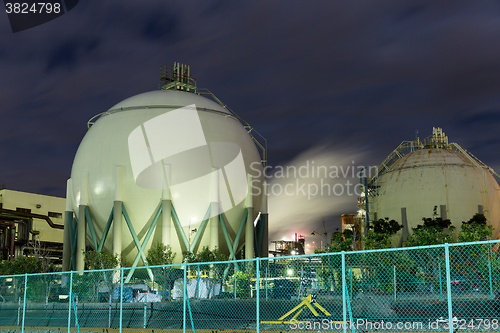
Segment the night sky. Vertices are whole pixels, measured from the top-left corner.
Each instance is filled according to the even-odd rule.
[[[399,1],[291,1],[190,1],[82,0],[73,10],[52,22],[13,34],[6,14],[0,14],[0,151],[0,183],[9,189],[63,197],[76,150],[87,129],[87,120],[130,96],[157,89],[160,65],[178,62],[190,65],[199,87],[207,88],[268,139],[269,166],[301,165],[307,160],[326,165],[346,166],[377,165],[404,140],[413,140],[417,129],[421,138],[429,137],[433,127],[442,127],[451,142],[457,142],[495,170],[500,170],[500,136],[497,132],[500,117],[500,1]],[[339,214],[356,212],[356,196],[340,195],[309,198],[278,196],[271,197],[271,237],[290,239],[295,231],[309,236],[311,231],[322,231],[320,220],[324,219],[329,233],[340,224]]]

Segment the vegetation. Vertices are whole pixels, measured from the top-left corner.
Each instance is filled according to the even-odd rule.
[[[391,237],[403,228],[399,223],[394,220],[389,220],[389,218],[385,218],[374,221],[368,226],[368,230],[365,239],[365,245],[366,249],[376,249],[391,248]]]
[[[121,266],[125,266],[125,262],[123,258],[119,257],[119,254],[114,255],[106,251],[89,251],[84,253],[84,263],[86,267],[90,270],[110,269],[115,268]]]
[[[0,275],[11,275],[22,274],[29,273],[27,274],[36,273],[43,273],[43,268],[42,261],[34,257],[20,256],[10,260],[5,260],[0,263]]]
[[[146,258],[149,266],[153,266],[162,265],[168,265],[172,264],[177,254],[173,252],[170,246],[159,242],[155,243],[148,251]]]
[[[233,287],[233,289],[236,284],[236,295],[240,298],[249,298],[250,296],[250,276],[244,272],[243,271],[239,271],[230,278],[228,285]]]
[[[212,250],[210,250],[208,246],[204,246],[201,251],[199,251],[195,254],[191,252],[187,252],[183,253],[183,261],[187,263],[213,262],[216,261],[225,261],[229,258],[221,252],[217,247]]]
[[[338,228],[332,234],[331,239],[331,243],[326,245],[327,250],[320,249],[316,249],[314,253],[336,252],[349,251],[352,249],[353,239],[353,235],[352,231],[348,230],[344,231],[345,232],[340,232]]]
[[[451,225],[451,221],[448,219],[443,219],[440,217],[436,217],[432,218],[423,218],[423,224],[413,228],[413,234],[410,235],[406,243],[407,247],[415,246],[438,245],[436,244],[453,243],[454,241],[453,234],[455,227]]]
[[[493,226],[487,224],[486,217],[482,214],[476,213],[470,220],[466,222],[462,222],[461,230],[458,236],[458,242],[468,242],[483,241],[493,236]]]

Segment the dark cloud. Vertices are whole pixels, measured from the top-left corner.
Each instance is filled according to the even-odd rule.
[[[362,163],[378,165],[401,141],[414,139],[416,129],[422,138],[430,135],[433,126],[441,126],[452,142],[458,142],[488,165],[500,168],[498,125],[500,104],[500,3],[496,1],[436,1],[432,0],[338,1],[205,1],[201,2],[91,0],[83,1],[69,13],[56,20],[13,35],[5,19],[0,22],[0,116],[1,156],[9,156],[0,163],[0,181],[9,188],[52,195],[64,196],[74,154],[87,129],[87,120],[128,97],[157,87],[159,66],[179,61],[190,65],[200,87],[207,87],[268,139],[269,164],[283,164],[319,145],[326,144],[333,153],[350,147],[364,151]]]
[[[164,42],[172,42],[180,39],[182,32],[178,29],[178,25],[177,18],[173,15],[166,15],[166,13],[153,13],[146,21],[141,31],[140,37],[146,39],[154,41],[160,40]]]

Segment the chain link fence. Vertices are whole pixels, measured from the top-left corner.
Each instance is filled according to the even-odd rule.
[[[270,331],[395,332],[500,332],[500,304],[498,292],[500,286],[500,264],[499,241],[489,241],[424,247],[321,254],[233,261],[91,271],[0,276],[0,327],[66,328],[72,330],[83,328],[103,332],[107,329],[141,329],[181,331],[211,330],[256,331]]]

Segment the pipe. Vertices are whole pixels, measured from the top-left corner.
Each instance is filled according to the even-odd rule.
[[[35,218],[39,219],[46,220],[49,225],[51,228],[60,229],[64,229],[64,225],[57,224],[53,223],[49,216],[45,215],[29,213],[19,212],[14,210],[4,209],[0,209],[0,213],[8,213],[12,214],[17,215],[16,217],[20,217],[19,216],[29,218]]]

